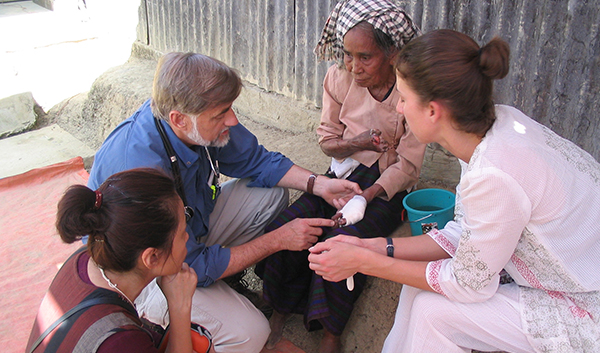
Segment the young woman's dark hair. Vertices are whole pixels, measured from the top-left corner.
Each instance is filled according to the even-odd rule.
[[[395,67],[399,75],[419,96],[423,102],[439,101],[447,106],[460,130],[482,137],[494,123],[495,117],[494,103],[492,97],[494,79],[504,78],[509,70],[510,49],[507,43],[498,37],[493,38],[489,43],[480,48],[478,44],[467,35],[451,30],[436,30],[415,38],[404,47],[397,56]]]
[[[158,170],[147,168],[140,168],[118,173],[110,177],[95,191],[81,185],[75,185],[70,187],[59,202],[56,226],[63,242],[70,243],[80,240],[83,236],[88,235],[88,251],[95,262],[104,269],[120,272],[132,271],[141,252],[150,247],[160,249],[170,255],[173,238],[178,225],[178,213],[184,211],[177,208],[179,197],[171,178]]]

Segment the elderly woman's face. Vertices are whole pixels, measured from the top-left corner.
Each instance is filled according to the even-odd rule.
[[[373,37],[373,32],[359,27],[354,27],[345,34],[344,39],[344,63],[348,72],[352,74],[355,81],[361,87],[373,88],[382,85],[386,85],[389,80],[395,75],[391,61],[385,54],[383,50],[378,47]]]

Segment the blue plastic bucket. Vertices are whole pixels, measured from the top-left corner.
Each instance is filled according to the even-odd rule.
[[[417,190],[410,193],[403,199],[403,205],[406,211],[410,225],[412,235],[420,235],[429,231],[434,228],[441,229],[446,225],[446,223],[454,218],[455,195],[451,192],[443,189],[430,188]]]

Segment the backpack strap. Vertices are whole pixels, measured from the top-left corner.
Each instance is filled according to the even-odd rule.
[[[40,336],[33,344],[28,352],[28,353],[32,353],[50,333],[56,329],[57,327],[77,313],[81,311],[87,310],[91,306],[102,304],[110,304],[117,305],[126,309],[130,312],[132,308],[124,302],[120,298],[110,297],[101,296],[87,299],[84,300],[64,314],[44,331]]]
[[[133,327],[147,333],[152,338],[151,334],[125,314],[122,312],[115,312],[102,318],[89,327],[80,338],[73,350],[73,353],[95,353],[103,342],[114,334],[125,331],[127,331],[126,327]]]

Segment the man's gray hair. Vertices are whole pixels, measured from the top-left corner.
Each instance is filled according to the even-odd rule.
[[[231,103],[239,96],[242,88],[242,82],[237,72],[219,60],[200,54],[192,53],[171,52],[163,56],[159,61],[154,79],[151,106],[154,116],[168,121],[170,112],[176,110],[184,114],[196,115],[220,105]]]

